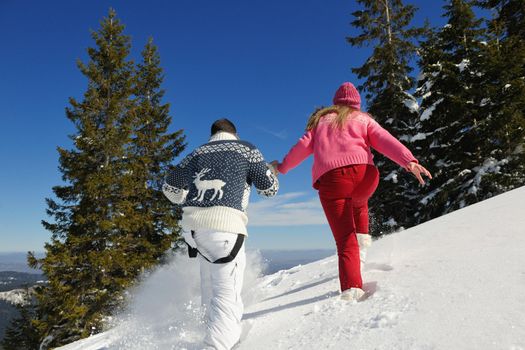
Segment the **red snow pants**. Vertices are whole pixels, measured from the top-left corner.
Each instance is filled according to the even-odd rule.
[[[321,203],[335,240],[337,248],[339,267],[339,275],[341,291],[351,288],[362,288],[362,281],[360,269],[360,258],[356,232],[363,233],[369,233],[368,201],[378,186],[379,178],[379,172],[375,166],[367,164],[359,164],[334,169],[322,175],[315,185],[318,190]]]

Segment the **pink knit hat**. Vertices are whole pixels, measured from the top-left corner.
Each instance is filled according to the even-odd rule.
[[[333,103],[336,105],[342,105],[351,107],[360,110],[361,100],[359,93],[352,83],[348,82],[344,82],[337,90],[333,99]]]

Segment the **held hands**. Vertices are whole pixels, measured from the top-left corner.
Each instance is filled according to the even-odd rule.
[[[410,162],[405,168],[409,171],[416,177],[420,184],[424,185],[425,183],[424,179],[423,179],[422,175],[424,175],[430,179],[432,179],[432,175],[431,174],[426,168],[415,162]]]
[[[280,164],[277,160],[275,160],[271,162],[270,161],[269,165],[272,170],[275,176],[279,175],[279,172],[277,168]]]

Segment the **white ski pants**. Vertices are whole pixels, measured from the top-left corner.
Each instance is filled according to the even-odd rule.
[[[205,340],[205,344],[219,350],[229,350],[239,341],[241,332],[241,321],[243,313],[243,306],[241,295],[246,259],[244,243],[234,260],[228,263],[220,264],[212,264],[199,255],[200,264],[202,303],[206,308],[207,322],[207,332]],[[228,232],[208,231],[200,231],[194,233],[193,237],[199,251],[211,261],[228,256],[232,250],[237,238],[237,234]]]

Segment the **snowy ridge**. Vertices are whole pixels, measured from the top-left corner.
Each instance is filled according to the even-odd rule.
[[[525,349],[525,217],[525,186],[407,230],[386,237],[375,242],[370,250],[364,274],[366,300],[355,304],[341,301],[338,296],[337,261],[335,256],[255,279],[258,264],[254,256],[249,257],[253,264],[248,270],[245,298],[246,308],[243,322],[244,332],[237,350],[290,349],[503,349],[514,350]],[[118,326],[106,332],[60,348],[64,350],[131,349],[201,349],[199,342],[204,332],[198,305],[198,284],[197,266],[183,257],[177,257],[175,262],[151,275],[133,295],[130,307],[126,314],[116,318]]]
[[[16,306],[17,305],[23,305],[27,304],[27,291],[24,289],[15,289],[8,291],[4,292],[0,292],[0,299],[9,303]],[[28,291],[31,292],[31,289]]]

